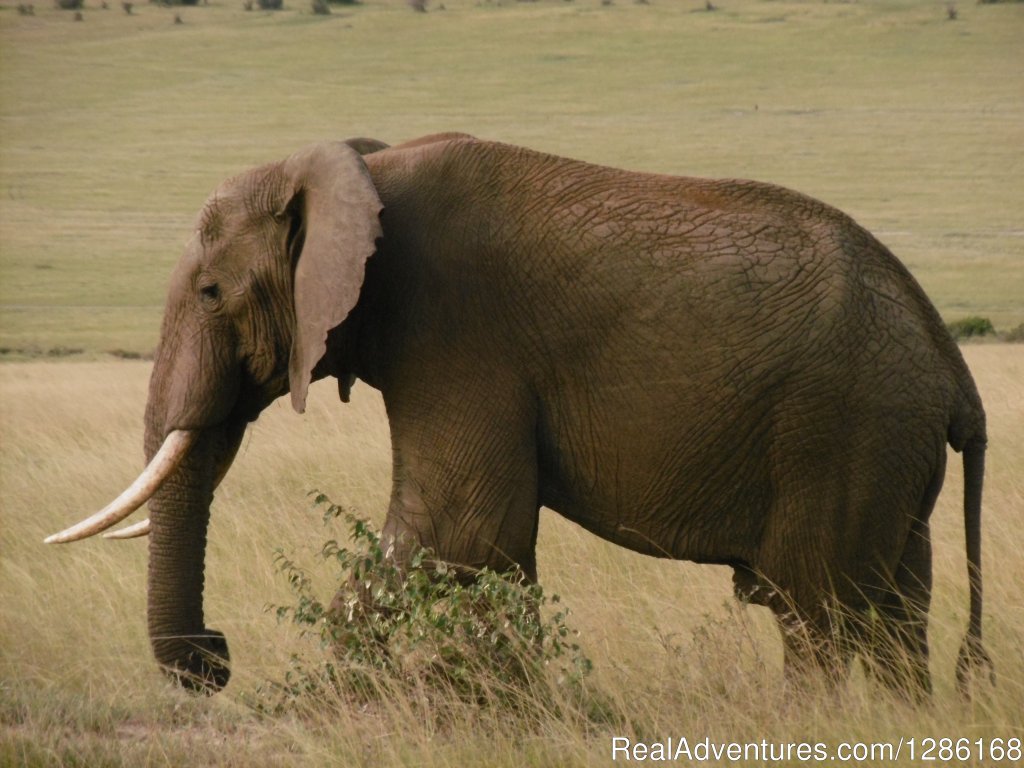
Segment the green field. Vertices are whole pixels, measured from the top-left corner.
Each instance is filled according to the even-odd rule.
[[[991,445],[985,504],[986,639],[999,673],[998,687],[965,705],[953,693],[953,664],[968,612],[959,463],[954,457],[935,515],[935,597],[931,611],[935,702],[917,711],[878,696],[859,671],[843,695],[803,700],[781,686],[781,643],[766,610],[733,608],[728,569],[652,560],[606,545],[550,513],[542,515],[539,551],[541,582],[570,608],[608,716],[582,721],[552,710],[516,719],[466,706],[441,725],[401,699],[379,709],[268,718],[253,713],[244,699],[268,679],[279,679],[305,643],[263,609],[290,596],[272,564],[277,546],[309,563],[327,534],[304,494],[316,487],[380,523],[391,482],[387,426],[378,396],[360,384],[349,407],[340,407],[330,385],[316,386],[305,418],[278,402],[258,421],[217,496],[211,524],[206,607],[210,625],[229,634],[235,672],[225,694],[196,700],[168,686],[154,666],[145,632],[145,544],[136,542],[47,547],[40,540],[110,500],[139,470],[148,364],[112,357],[148,353],[156,343],[166,281],[206,195],[224,177],[322,138],[364,135],[396,142],[435,131],[458,130],[601,163],[643,170],[773,181],[817,196],[853,214],[906,262],[947,320],[982,314],[1003,331],[1024,323],[1024,3],[960,4],[955,22],[939,0],[717,0],[711,13],[701,0],[492,2],[435,0],[426,14],[413,13],[402,0],[372,0],[319,17],[297,0],[278,13],[242,10],[242,1],[181,8],[137,3],[132,14],[87,0],[82,22],[42,1],[30,17],[0,3],[0,360],[0,433],[0,765],[233,765],[611,766],[612,737],[831,743],[1024,737],[1024,615],[1019,594],[1024,580],[1024,344],[970,345],[964,349],[988,409]],[[878,756],[855,765],[887,765]]]
[[[395,142],[438,130],[459,130],[583,159],[642,170],[761,179],[788,185],[837,205],[867,225],[909,265],[948,320],[981,313],[1003,330],[1024,322],[1024,187],[1024,7],[1017,3],[961,7],[958,21],[947,21],[943,3],[914,0],[852,3],[734,0],[709,13],[698,0],[600,6],[598,0],[486,3],[450,0],[444,12],[414,14],[399,0],[377,1],[317,18],[298,0],[281,13],[244,12],[240,2],[173,9],[139,3],[134,13],[88,7],[81,22],[40,2],[35,16],[18,16],[9,0],[0,13],[0,137],[0,348],[15,356],[69,347],[93,356],[113,349],[149,352],[155,341],[165,282],[202,200],[221,179],[248,166],[280,158],[311,139],[368,135]]]

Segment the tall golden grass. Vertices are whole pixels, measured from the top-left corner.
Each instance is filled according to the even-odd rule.
[[[290,593],[272,565],[277,546],[310,566],[321,543],[338,531],[327,530],[305,495],[314,486],[379,523],[388,493],[390,465],[386,421],[376,392],[358,385],[350,406],[341,405],[329,384],[314,385],[309,412],[300,418],[279,402],[256,423],[215,501],[208,554],[207,621],[230,637],[235,674],[227,691],[215,698],[193,698],[171,687],[154,667],[144,629],[145,543],[94,540],[67,546],[44,546],[43,537],[99,506],[131,479],[141,462],[141,421],[149,366],[144,363],[40,363],[0,366],[2,529],[0,635],[0,765],[238,765],[323,764],[460,766],[610,765],[613,736],[652,741],[683,736],[720,742],[880,743],[910,738],[1020,738],[1024,705],[1024,614],[1018,592],[1024,576],[1020,544],[1024,509],[1024,345],[972,345],[964,349],[989,411],[990,445],[984,516],[986,639],[997,666],[998,684],[964,704],[953,691],[953,662],[966,622],[967,599],[959,464],[954,458],[935,515],[935,591],[931,627],[935,695],[931,704],[917,709],[882,695],[859,671],[839,694],[807,695],[782,685],[780,639],[765,609],[735,606],[726,569],[646,558],[606,544],[545,510],[538,548],[542,584],[573,610],[569,620],[596,669],[587,683],[597,705],[588,718],[554,706],[521,718],[452,700],[445,723],[428,718],[414,700],[398,698],[372,710],[336,708],[274,717],[259,716],[247,704],[259,686],[282,677],[292,655],[316,650],[266,610],[267,603],[288,604]],[[323,589],[330,574],[315,571]]]

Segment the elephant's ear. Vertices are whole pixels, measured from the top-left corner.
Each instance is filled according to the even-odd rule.
[[[328,332],[342,323],[357,303],[364,277],[366,260],[375,252],[375,240],[382,235],[379,214],[383,207],[367,169],[358,152],[343,142],[324,142],[309,146],[286,160],[281,168],[290,187],[283,212],[291,213],[292,247],[299,250],[294,272],[295,323],[289,366],[289,379],[292,404],[296,412],[303,413],[313,370],[325,353]]]
[[[376,139],[365,137],[355,137],[345,140],[345,143],[361,155],[368,155],[391,147],[384,142]]]

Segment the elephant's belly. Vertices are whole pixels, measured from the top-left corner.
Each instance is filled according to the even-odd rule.
[[[638,377],[636,386],[615,386],[612,374],[577,380],[569,376],[544,402],[539,433],[540,493],[542,503],[606,540],[649,555],[714,562],[728,562],[750,556],[757,548],[773,495],[770,459],[773,436],[770,398],[739,392],[733,387],[701,388],[672,369],[678,359],[653,360],[647,368],[662,372],[659,376]]]
[[[769,508],[770,490],[762,472],[748,472],[745,482],[735,475],[732,483],[717,482],[705,475],[702,482],[688,482],[685,473],[668,472],[664,475],[634,486],[620,476],[618,483],[597,482],[575,487],[562,482],[542,482],[541,497],[542,504],[605,540],[646,555],[713,563],[747,562],[755,556]]]

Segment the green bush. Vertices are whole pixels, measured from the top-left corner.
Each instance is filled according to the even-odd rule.
[[[994,334],[995,330],[989,319],[977,316],[970,316],[947,324],[947,329],[954,339],[960,339],[976,337],[982,337]]]
[[[349,527],[350,543],[347,547],[331,539],[321,548],[320,559],[337,569],[338,594],[325,600],[315,594],[309,573],[278,549],[275,558],[278,571],[286,578],[297,602],[289,606],[271,606],[280,621],[298,625],[302,635],[314,638],[318,647],[313,656],[295,657],[283,683],[273,683],[258,690],[258,709],[277,712],[312,701],[360,706],[404,696],[409,699],[443,704],[446,699],[517,708],[544,690],[577,689],[592,667],[566,623],[567,609],[543,610],[559,604],[558,595],[546,596],[539,585],[528,583],[521,571],[503,575],[487,569],[470,574],[436,559],[429,549],[415,550],[408,568],[399,568],[372,525],[331,503],[323,494],[316,493],[314,507],[324,507],[325,524],[342,516]]]

